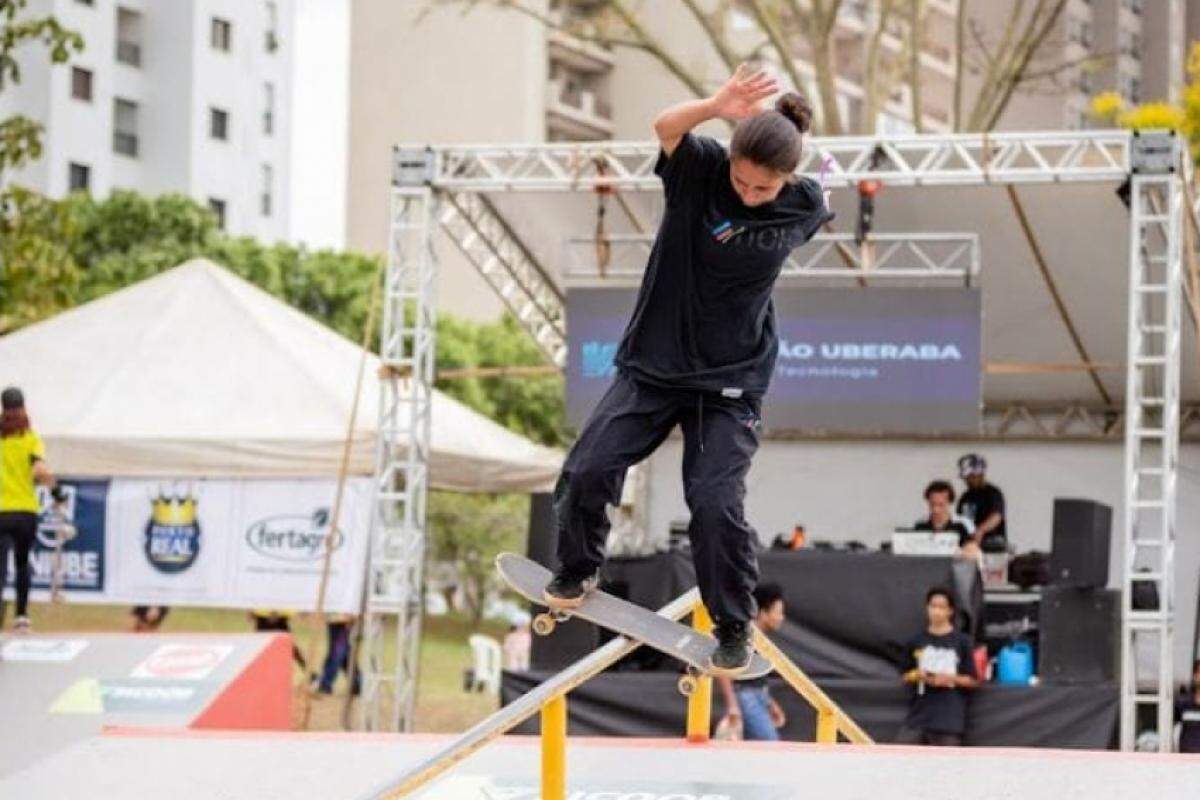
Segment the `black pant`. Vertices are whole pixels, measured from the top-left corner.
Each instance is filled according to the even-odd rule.
[[[963,746],[963,738],[961,734],[943,733],[915,728],[905,724],[897,734],[894,744],[906,744],[940,746]]]
[[[745,477],[758,446],[759,406],[757,400],[724,398],[718,394],[660,388],[619,374],[594,410],[567,457],[555,490],[554,504],[559,534],[558,555],[561,567],[577,575],[589,574],[601,566],[610,525],[605,506],[618,504],[627,468],[647,458],[678,424],[682,429],[684,441],[683,472],[685,498],[691,512],[689,534],[697,578],[703,601],[716,623],[749,622],[754,615],[753,589],[757,581],[757,535],[743,516]]]
[[[32,512],[0,512],[0,627],[3,623],[4,615],[3,589],[6,583],[9,551],[13,552],[16,576],[16,616],[26,616],[28,612],[28,598],[31,582],[30,554],[35,540],[38,524],[38,515]]]

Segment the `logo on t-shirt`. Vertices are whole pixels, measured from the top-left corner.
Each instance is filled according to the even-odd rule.
[[[958,653],[953,649],[928,645],[917,652],[918,666],[922,672],[941,675],[956,675],[958,670]]]
[[[713,228],[711,232],[715,240],[720,244],[724,244],[746,230],[745,226],[740,226],[735,228],[730,220],[726,219]]]

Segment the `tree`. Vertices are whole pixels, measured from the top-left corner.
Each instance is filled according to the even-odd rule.
[[[1121,95],[1113,91],[1103,92],[1092,98],[1091,113],[1094,118],[1105,123],[1131,129],[1144,129],[1161,128],[1177,130],[1187,136],[1194,164],[1200,165],[1200,44],[1194,44],[1188,55],[1187,68],[1187,81],[1181,96],[1181,103],[1177,105],[1161,100],[1156,100],[1132,106],[1127,105]]]
[[[82,52],[84,45],[82,37],[77,33],[65,28],[52,16],[46,17],[24,18],[21,14],[28,4],[28,0],[0,0],[0,84],[21,82],[21,72],[16,57],[17,50],[27,42],[39,42],[47,48],[52,64],[63,64],[74,53]],[[6,172],[40,156],[43,129],[39,123],[26,117],[16,115],[0,121],[0,180]]]
[[[473,625],[478,627],[482,619],[487,597],[498,584],[493,561],[501,551],[522,551],[528,522],[528,498],[518,495],[467,495],[433,491],[429,496],[428,517],[430,536],[430,557],[456,566],[457,576]]]
[[[717,63],[730,73],[740,61],[771,59],[795,87],[805,91],[810,85],[797,65],[801,60],[810,68],[817,129],[827,135],[874,133],[877,114],[902,80],[908,84],[913,124],[920,131],[927,110],[921,84],[920,59],[928,9],[925,0],[869,0],[854,7],[862,11],[863,112],[855,125],[844,118],[838,102],[839,65],[847,61],[847,42],[834,35],[840,14],[852,13],[842,0],[656,0],[652,7],[660,9],[668,2],[679,4],[697,24]],[[1063,60],[1049,37],[1069,0],[1014,0],[1004,31],[991,42],[974,11],[981,9],[964,0],[957,0],[958,13],[951,61],[955,66],[950,126],[955,130],[989,130],[995,127],[1016,91],[1032,90],[1081,65],[1103,59]],[[545,26],[606,47],[634,49],[651,56],[695,97],[707,96],[714,78],[704,67],[671,51],[654,33],[644,14],[627,0],[560,0],[555,13],[545,14],[531,0],[427,0],[426,13],[437,6],[459,6],[468,11],[484,3],[536,19]],[[758,35],[747,38],[727,23],[734,12],[750,20]],[[963,103],[967,79],[977,77],[981,87],[968,108]],[[883,46],[885,39],[900,38],[903,48],[896,54]]]

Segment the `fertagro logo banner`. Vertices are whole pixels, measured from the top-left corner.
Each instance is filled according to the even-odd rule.
[[[189,489],[184,495],[166,495],[160,491],[157,497],[151,497],[151,515],[145,529],[144,550],[147,559],[152,566],[161,572],[170,574],[183,572],[192,566],[199,554],[201,533],[198,517],[198,502]]]

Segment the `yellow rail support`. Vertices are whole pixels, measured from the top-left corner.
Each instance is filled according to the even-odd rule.
[[[567,725],[567,705],[565,695],[557,695],[546,703],[541,710],[541,800],[566,800],[566,747]]]
[[[712,676],[702,674],[697,681],[697,688],[688,699],[686,738],[690,743],[703,743],[708,741],[710,737],[712,698]],[[692,624],[694,629],[700,633],[711,634],[713,627],[711,618],[702,602],[697,602],[692,609]]]
[[[873,744],[873,740],[820,689],[812,680],[754,625],[751,625],[754,644],[759,653],[770,662],[775,669],[817,712],[817,742],[836,743],[839,731],[850,743],[863,744]]]

